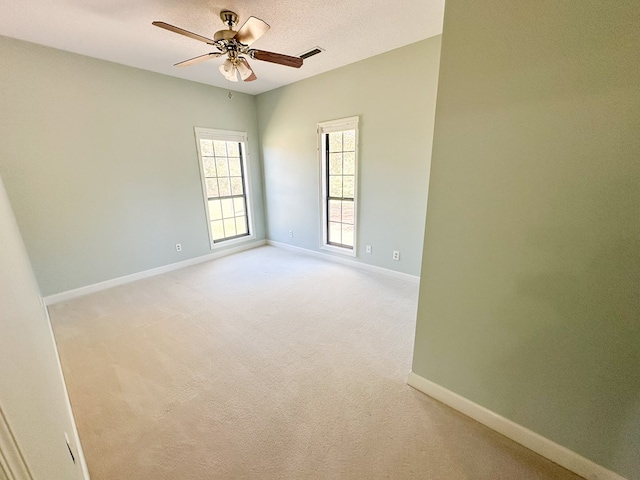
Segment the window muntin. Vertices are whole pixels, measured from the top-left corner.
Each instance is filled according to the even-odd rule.
[[[323,222],[323,248],[355,256],[356,247],[357,161],[357,143],[358,133],[357,129],[358,117],[352,118],[319,124],[320,146],[322,167],[323,195],[323,210],[322,214]]]
[[[242,133],[230,132],[196,128],[196,134],[209,234],[212,248],[224,242],[252,236],[252,232],[248,192],[248,181],[246,157],[246,135]]]

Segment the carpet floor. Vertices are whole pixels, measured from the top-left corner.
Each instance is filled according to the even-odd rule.
[[[233,479],[579,479],[575,475],[406,385],[411,365],[418,288],[416,284],[272,247],[259,248],[103,291],[49,307],[58,349],[92,480]]]

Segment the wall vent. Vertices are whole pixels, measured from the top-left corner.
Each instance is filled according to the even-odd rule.
[[[304,53],[299,55],[299,57],[303,59],[303,60],[318,54],[324,51],[325,50],[319,47],[315,47],[310,50]]]

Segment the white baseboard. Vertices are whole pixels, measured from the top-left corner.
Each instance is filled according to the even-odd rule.
[[[93,284],[75,289],[44,297],[45,305],[51,305],[114,287],[165,273],[205,262],[261,246],[266,245],[267,240],[258,240],[227,249],[163,266],[128,275]]]
[[[375,272],[414,283],[419,283],[420,277],[391,270],[324,253],[269,240],[259,240],[235,247],[163,266],[112,279],[44,297],[45,306],[51,305],[62,302],[107,289],[176,270],[212,260],[268,244],[280,248],[321,258],[367,271]]]
[[[563,467],[589,480],[625,480],[625,478],[564,447],[522,426],[483,407],[443,387],[410,371],[408,378],[408,385],[458,411]]]
[[[420,277],[364,263],[353,260],[308,249],[270,240],[267,240],[267,244],[276,247],[320,258],[338,263],[363,270],[378,273],[418,284],[420,280]]]
[[[60,377],[62,380],[62,385],[64,392],[66,406],[72,426],[72,435],[80,468],[82,475],[82,480],[90,480],[90,477],[87,465],[79,435],[67,388],[66,382],[60,360],[59,353],[52,326],[50,317],[43,298],[41,298],[45,317],[46,317],[48,326],[49,333],[54,350]]]

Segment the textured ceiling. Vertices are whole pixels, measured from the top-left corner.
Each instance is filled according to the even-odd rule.
[[[378,0],[251,0],[244,1],[160,0],[0,0],[0,35],[11,37],[143,69],[251,94],[257,94],[442,33],[444,0],[397,0],[393,2]],[[301,68],[297,69],[255,60],[250,62],[259,80],[248,83],[230,83],[216,70],[222,60],[218,59],[183,68],[173,67],[174,63],[213,51],[211,46],[150,25],[152,21],[160,20],[208,37],[224,27],[219,17],[219,11],[228,9],[236,12],[240,18],[238,27],[251,15],[270,23],[271,29],[251,46],[256,48],[296,56],[318,46],[326,51],[306,60]]]

